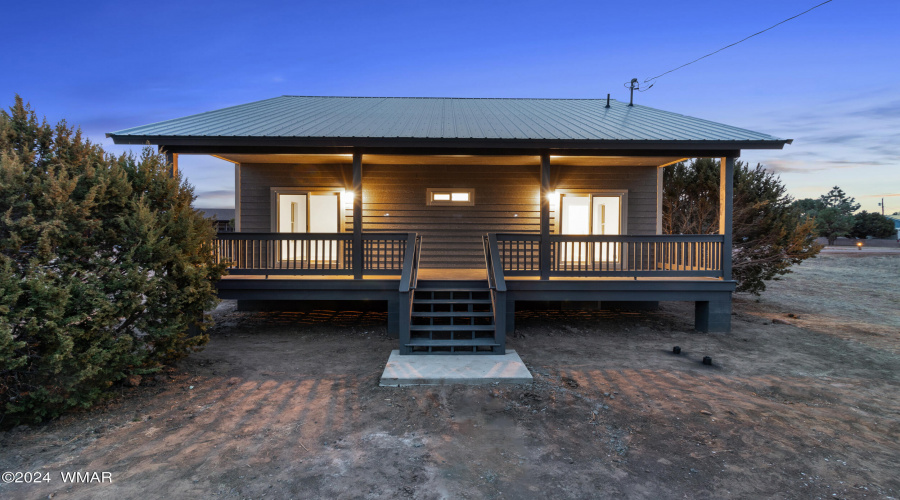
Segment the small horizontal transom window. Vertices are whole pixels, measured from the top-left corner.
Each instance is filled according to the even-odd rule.
[[[449,188],[445,189],[437,188],[427,188],[427,205],[449,205],[470,206],[474,206],[474,189],[468,188]]]

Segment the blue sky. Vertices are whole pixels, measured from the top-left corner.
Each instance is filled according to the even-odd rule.
[[[390,2],[57,2],[18,2],[4,4],[4,47],[0,54],[0,105],[7,109],[17,92],[52,123],[64,118],[111,151],[124,151],[103,136],[106,132],[285,94],[306,95],[599,98],[628,99],[625,81],[650,78],[812,7],[822,0],[702,0],[623,2],[571,2],[549,2]],[[638,103],[794,139],[783,151],[744,151],[742,161],[762,164],[779,173],[794,197],[815,197],[837,184],[871,211],[884,196],[888,212],[900,211],[900,34],[900,3],[895,0],[836,0],[755,38],[657,80],[653,89],[635,96]],[[232,206],[233,172],[231,165],[208,157],[181,157],[181,168],[199,196],[196,206]]]

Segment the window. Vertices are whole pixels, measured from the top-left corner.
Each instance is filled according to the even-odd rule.
[[[462,206],[474,206],[475,202],[474,197],[474,189],[468,188],[428,188],[426,194],[427,205]]]

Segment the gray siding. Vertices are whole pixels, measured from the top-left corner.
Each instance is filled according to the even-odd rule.
[[[330,188],[345,188],[351,184],[352,174],[352,167],[347,165],[269,164],[241,164],[241,184],[240,203],[242,232],[271,232],[271,187]],[[352,210],[345,210],[345,231],[352,231]]]
[[[363,165],[364,214],[364,231],[383,231],[418,232],[423,238],[421,266],[427,268],[478,268],[484,266],[482,235],[488,232],[539,232],[539,172],[536,166],[454,166]],[[426,188],[475,188],[475,206],[428,206],[426,200]]]
[[[423,238],[421,265],[427,268],[481,268],[484,264],[481,237],[488,232],[539,232],[539,198],[540,184],[539,167],[498,165],[482,166],[460,165],[443,166],[389,165],[369,165],[363,164],[363,229],[368,232],[418,232]],[[352,177],[351,165],[242,164],[240,202],[243,232],[267,232],[271,230],[271,187],[349,188]],[[628,190],[628,234],[656,234],[656,167],[594,167],[554,166],[553,182],[556,189]],[[427,188],[475,188],[475,206],[427,206],[426,193]],[[345,211],[345,231],[352,231],[352,209]],[[555,227],[555,213],[550,222]]]

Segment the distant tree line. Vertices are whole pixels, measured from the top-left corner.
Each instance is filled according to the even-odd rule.
[[[808,198],[795,201],[794,205],[799,209],[802,218],[815,221],[815,226],[819,236],[826,237],[829,244],[833,245],[838,237],[867,238],[889,238],[895,235],[894,223],[883,215],[873,212],[862,211],[854,214],[860,207],[853,197],[848,197],[840,187],[834,186],[829,192],[816,199]]]

